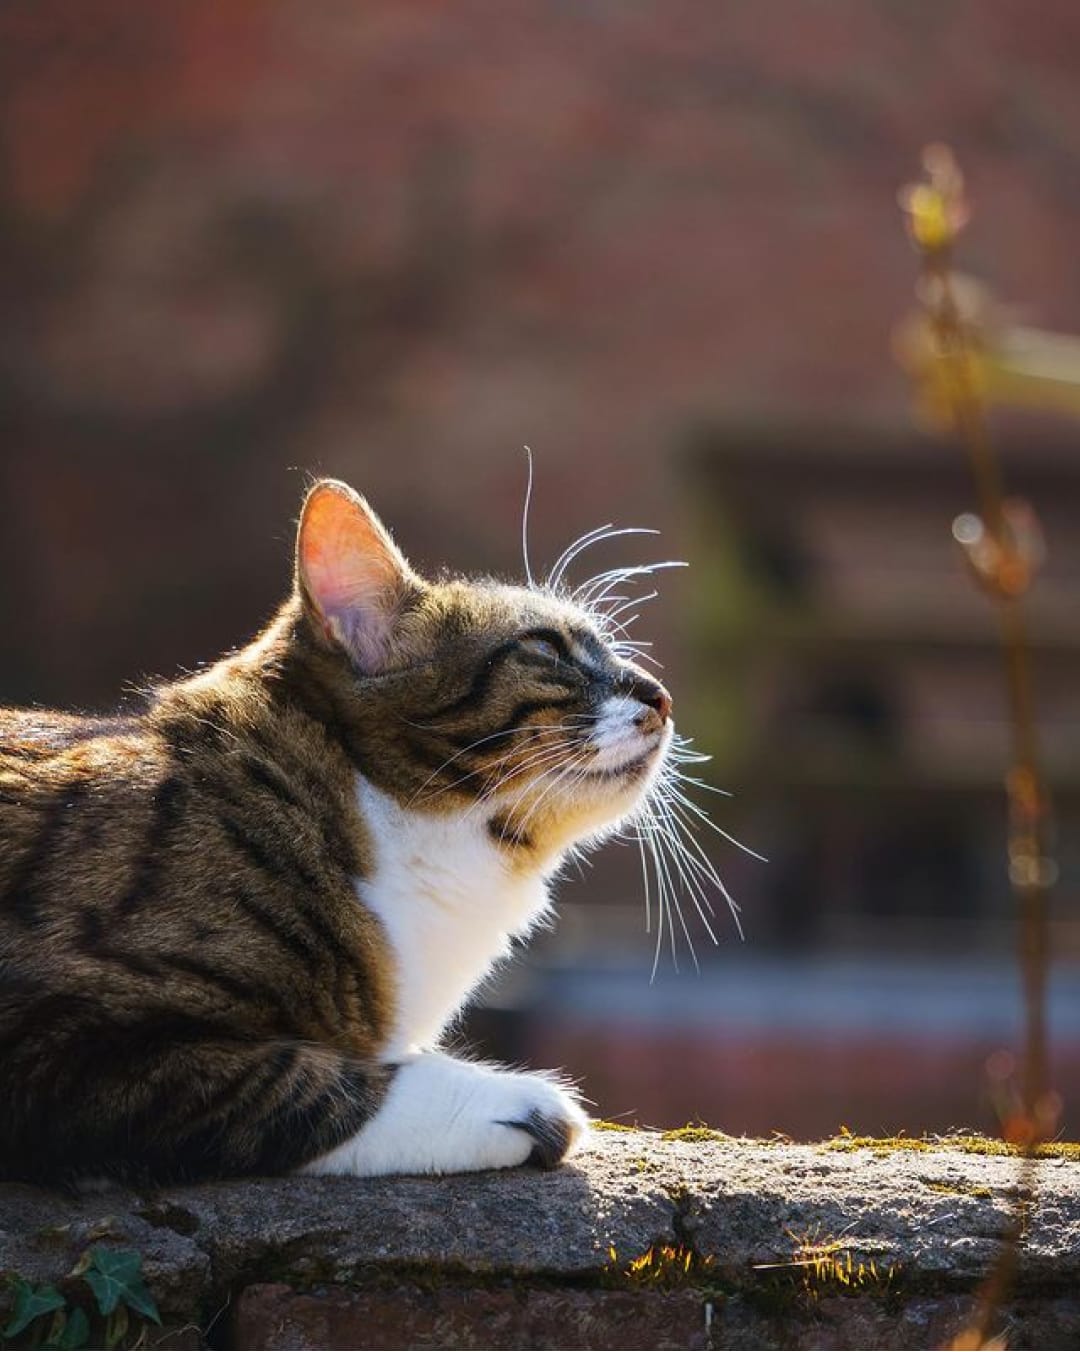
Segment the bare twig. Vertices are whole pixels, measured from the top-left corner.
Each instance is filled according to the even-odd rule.
[[[1018,1251],[1031,1217],[1035,1183],[1037,1146],[1056,1131],[1061,1102],[1048,1083],[1046,1013],[1048,895],[1058,872],[1051,853],[1051,803],[1041,768],[1032,688],[1030,652],[1023,601],[1042,560],[1042,541],[1037,517],[1031,505],[1005,496],[1000,468],[988,428],[977,376],[978,336],[962,312],[951,267],[953,245],[969,214],[962,176],[950,150],[937,144],[923,152],[924,179],[900,193],[910,234],[921,256],[921,298],[938,368],[939,389],[945,392],[943,412],[968,453],[979,506],[978,514],[965,513],[953,522],[953,534],[977,583],[992,598],[998,611],[1012,738],[1011,767],[1006,778],[1009,813],[1008,856],[1010,880],[1019,905],[1024,1004],[1024,1052],[1020,1094],[1003,1116],[1002,1133],[1023,1152],[1017,1204],[999,1260],[982,1286],[973,1319],[952,1344],[954,1348],[994,1348],[993,1327],[1016,1270]]]

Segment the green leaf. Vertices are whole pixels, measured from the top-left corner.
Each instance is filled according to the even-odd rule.
[[[62,1349],[74,1349],[88,1347],[90,1343],[90,1327],[88,1317],[82,1309],[77,1307],[71,1311],[63,1336],[58,1345]]]
[[[35,1289],[21,1278],[16,1278],[13,1283],[15,1298],[15,1304],[12,1318],[2,1332],[4,1339],[11,1339],[21,1333],[40,1315],[50,1313],[63,1308],[66,1300],[57,1289],[50,1285],[44,1285]]]
[[[145,1284],[142,1274],[142,1259],[138,1251],[92,1248],[83,1278],[92,1290],[102,1315],[109,1316],[121,1302],[133,1311],[159,1324],[161,1320],[157,1307]]]
[[[122,1303],[107,1319],[105,1335],[105,1346],[108,1352],[112,1352],[122,1344],[127,1333],[129,1324],[128,1307]]]
[[[89,1321],[85,1313],[81,1308],[75,1307],[68,1312],[66,1320],[44,1345],[45,1349],[55,1349],[59,1352],[66,1352],[70,1349],[80,1349],[88,1346],[90,1338],[90,1330]]]

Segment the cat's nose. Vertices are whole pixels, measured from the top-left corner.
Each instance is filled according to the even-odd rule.
[[[633,720],[636,726],[643,731],[659,731],[667,722],[671,714],[672,704],[671,696],[664,686],[647,676],[635,674],[629,684],[628,694],[648,707]]]

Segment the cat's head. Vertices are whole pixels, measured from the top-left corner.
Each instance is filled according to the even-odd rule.
[[[511,586],[485,579],[423,579],[414,572],[366,501],[341,482],[322,480],[311,489],[303,506],[297,542],[296,587],[307,630],[336,673],[336,702],[368,777],[416,812],[471,812],[509,852],[544,859],[620,820],[635,809],[660,771],[673,738],[670,695],[654,677],[620,653],[597,616],[551,588]]]

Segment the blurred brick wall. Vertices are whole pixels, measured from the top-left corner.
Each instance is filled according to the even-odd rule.
[[[682,487],[675,466],[685,430],[697,417],[902,425],[908,395],[888,356],[888,329],[910,295],[913,265],[895,213],[895,190],[928,138],[949,138],[966,166],[979,213],[967,261],[1048,325],[1080,326],[1075,220],[1080,198],[1080,9],[1070,0],[873,3],[869,0],[760,0],[756,3],[314,4],[294,0],[8,0],[0,12],[0,230],[2,237],[0,698],[108,704],[124,679],[197,661],[244,637],[275,602],[286,579],[289,527],[305,470],[337,472],[370,493],[421,561],[515,568],[524,441],[539,454],[534,552],[550,559],[569,535],[610,517],[673,524]]]

